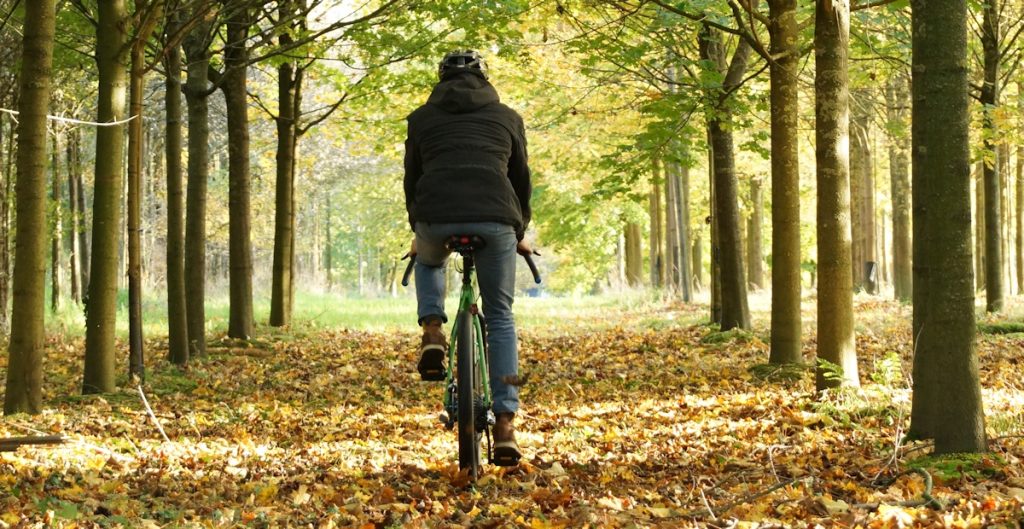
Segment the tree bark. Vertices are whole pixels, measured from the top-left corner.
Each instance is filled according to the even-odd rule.
[[[707,124],[713,160],[714,209],[713,218],[717,224],[717,242],[716,247],[720,274],[721,302],[720,329],[727,330],[734,328],[750,329],[750,319],[747,301],[747,288],[743,264],[740,218],[738,208],[737,177],[735,171],[732,133],[729,127],[731,117],[730,112],[724,103],[728,89],[737,86],[745,70],[750,48],[741,41],[731,60],[722,86],[713,93],[714,108],[709,108]],[[715,30],[705,24],[699,36],[701,58],[721,67],[725,65],[724,52]]]
[[[52,229],[51,242],[51,311],[55,313],[60,310],[63,293],[62,252],[63,247],[62,235],[63,229],[60,166],[60,140],[58,134],[53,134],[52,139],[51,154],[51,196],[52,220],[51,224]]]
[[[850,195],[852,251],[851,258],[854,291],[863,290],[870,294],[877,294],[877,265],[875,227],[873,163],[869,137],[871,118],[871,103],[870,94],[861,89],[853,99],[849,132],[850,138]],[[871,274],[871,267],[875,267],[875,274]]]
[[[1018,293],[1024,293],[1024,146],[1018,145],[1016,151],[1015,206],[1015,237],[1016,275],[1017,289]]]
[[[278,85],[279,113],[275,120],[278,134],[275,199],[275,232],[271,305],[269,322],[270,326],[285,326],[291,323],[294,300],[295,257],[294,253],[295,199],[294,194],[296,155],[298,136],[298,122],[301,111],[301,86],[303,69],[295,63],[285,62],[278,67]],[[298,7],[293,1],[282,1],[279,6],[280,20],[297,20],[291,24],[292,29],[298,29],[300,25],[295,12]],[[293,41],[290,32],[284,31],[280,38],[280,45],[287,48]]]
[[[252,265],[250,176],[250,137],[248,127],[247,65],[249,53],[247,41],[251,23],[250,8],[244,7],[233,11],[227,21],[227,43],[224,54],[225,68],[221,87],[226,100],[228,136],[229,172],[229,266],[230,270],[229,283],[230,300],[228,337],[248,340],[253,334]]]
[[[906,133],[909,104],[908,89],[908,80],[904,74],[896,73],[887,85],[888,117],[890,134],[889,143],[890,180],[892,210],[892,252],[894,295],[897,300],[910,301],[912,296],[911,240],[910,233],[910,193],[909,152]]]
[[[88,222],[88,211],[86,207],[86,197],[87,191],[84,185],[83,172],[81,168],[81,135],[76,128],[72,133],[72,139],[75,162],[75,178],[78,191],[76,198],[78,205],[77,209],[80,215],[79,226],[75,234],[78,240],[78,246],[80,277],[80,286],[82,293],[83,306],[86,301],[90,283],[90,254]]]
[[[14,154],[13,129],[5,138],[4,133],[4,116],[0,115],[0,152],[0,156],[6,151],[7,157],[1,161],[3,172],[3,180],[0,184],[0,336],[6,337],[9,330],[10,281],[11,277],[10,232],[11,223],[9,206],[13,188],[12,161]],[[3,143],[6,139],[6,149]]]
[[[981,35],[984,63],[984,79],[981,91],[980,101],[983,106],[983,147],[985,159],[983,173],[985,206],[985,274],[986,308],[987,312],[1001,312],[1003,307],[1003,259],[1001,230],[1001,201],[1000,176],[998,170],[998,155],[996,145],[996,133],[994,111],[998,104],[999,94],[998,78],[999,70],[999,42],[1000,34],[998,10],[998,0],[985,0]]]
[[[187,61],[187,73],[185,91],[188,125],[188,147],[184,260],[186,325],[189,343],[189,358],[206,358],[205,326],[206,230],[206,207],[210,157],[209,152],[209,66],[210,28],[208,23],[200,23],[193,28],[182,42]]]
[[[631,287],[639,287],[642,283],[642,265],[641,242],[642,236],[640,225],[634,222],[627,222],[625,228],[625,256],[626,278],[627,284]]]
[[[799,65],[798,42],[799,32],[796,18],[797,0],[769,0],[771,54],[783,56],[773,61],[770,66],[771,138],[772,259],[771,274],[772,291],[770,347],[770,363],[797,363],[802,361],[800,210],[798,114]]]
[[[46,221],[46,146],[47,118],[51,89],[53,47],[55,28],[55,0],[38,0],[25,3],[25,22],[23,28],[23,45],[19,88],[20,92],[17,167],[17,224],[14,281],[14,303],[18,310],[13,311],[4,405],[4,414],[24,412],[36,414],[42,411],[42,395],[44,348],[44,289],[46,258],[46,241],[39,231]]]
[[[756,178],[751,180],[750,186],[751,213],[748,220],[747,233],[747,266],[749,277],[748,282],[751,288],[759,290],[764,288],[764,272],[763,239],[762,235],[764,210],[761,182]]]
[[[141,202],[143,151],[143,88],[145,73],[145,46],[150,33],[146,28],[138,28],[131,44],[129,79],[129,114],[135,118],[128,124],[127,191],[127,226],[128,266],[127,271],[129,295],[129,375],[144,381],[145,375],[142,324],[142,293]],[[149,9],[157,9],[158,3],[150,4],[148,0],[135,0],[135,10],[137,15],[145,15]]]
[[[168,320],[168,358],[173,363],[182,367],[189,362],[189,334],[186,305],[186,292],[184,246],[184,212],[182,178],[182,115],[181,50],[176,44],[170,48],[166,56],[166,94],[165,98],[166,128],[165,153],[166,159],[167,199],[166,271]],[[166,33],[171,34],[180,27],[180,21],[176,19]]]
[[[984,161],[978,161],[974,175],[975,197],[974,215],[975,227],[975,287],[978,292],[985,290],[986,265],[985,261],[985,242],[986,238],[985,219],[986,215],[985,206]]]
[[[79,209],[78,197],[82,190],[78,187],[79,179],[78,174],[80,170],[79,163],[74,145],[73,134],[69,133],[66,138],[65,151],[67,171],[69,222],[70,248],[69,263],[71,296],[75,303],[82,303],[82,287],[81,264],[79,255],[81,251],[81,242],[78,236],[82,219],[82,213]]]
[[[816,386],[818,390],[844,385],[859,386],[853,322],[850,207],[849,134],[849,91],[848,86],[849,0],[816,0],[815,43],[816,71],[815,79],[816,157],[818,192],[817,218],[818,256],[818,358],[837,366],[842,373],[831,373],[822,364],[817,367]]]
[[[679,207],[679,199],[678,180],[673,164],[666,160],[661,162],[664,168],[663,175],[663,187],[665,199],[665,244],[666,286],[675,293],[681,292],[681,267],[680,236],[678,211]]]
[[[95,180],[92,249],[87,317],[85,362],[83,378],[83,393],[99,393],[112,392],[115,388],[115,333],[119,262],[119,237],[121,230],[121,202],[123,183],[124,124],[98,127],[96,134]],[[125,119],[125,103],[127,87],[127,64],[128,54],[126,30],[129,23],[124,0],[112,0],[99,3],[97,33],[97,62],[99,74],[98,110],[97,121],[104,124]]]
[[[665,269],[663,246],[664,239],[662,217],[661,175],[660,167],[656,164],[653,168],[651,178],[651,185],[649,195],[649,206],[648,210],[650,226],[649,239],[649,251],[650,283],[652,287],[659,288],[664,285]]]
[[[985,451],[987,447],[984,415],[975,344],[974,295],[972,284],[970,230],[969,126],[966,3],[955,0],[912,0],[913,47],[912,124],[914,293],[913,326],[914,344],[913,395],[910,436],[935,439],[936,454]]]

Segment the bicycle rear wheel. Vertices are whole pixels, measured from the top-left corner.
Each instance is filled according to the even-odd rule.
[[[459,464],[461,469],[468,469],[473,481],[478,477],[480,463],[480,437],[477,432],[475,416],[475,399],[477,383],[477,369],[475,363],[475,350],[476,345],[472,315],[467,311],[459,315],[457,325],[457,374]]]

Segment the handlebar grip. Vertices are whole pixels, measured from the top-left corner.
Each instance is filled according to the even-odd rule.
[[[401,282],[402,286],[409,286],[409,279],[412,273],[416,260],[415,255],[411,254],[406,254],[403,258],[403,260],[407,258],[410,260],[406,268]]]
[[[522,255],[528,265],[533,276],[534,280],[536,284],[540,284],[542,280],[541,279],[539,272],[530,254],[528,253],[524,253],[520,255]]]

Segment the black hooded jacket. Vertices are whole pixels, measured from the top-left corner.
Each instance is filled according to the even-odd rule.
[[[498,222],[513,226],[520,240],[531,218],[530,204],[531,186],[523,120],[517,113],[499,101],[499,96],[491,84],[476,72],[460,72],[438,83],[426,103],[408,116],[408,133],[406,143],[404,188],[410,223]]]

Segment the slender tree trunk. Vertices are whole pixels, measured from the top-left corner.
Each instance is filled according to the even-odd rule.
[[[849,0],[816,0],[815,43],[816,71],[815,79],[816,157],[818,192],[817,218],[818,254],[818,358],[839,367],[841,374],[832,374],[820,364],[817,370],[816,385],[818,390],[844,385],[859,385],[853,322],[851,253],[849,143],[849,92],[848,88]]]
[[[325,210],[324,214],[325,220],[325,238],[323,252],[323,261],[329,291],[333,289],[333,252],[332,217],[331,194],[327,193],[325,199]],[[451,281],[446,281],[446,285],[451,285]],[[451,268],[448,269],[450,274]]]
[[[710,109],[707,125],[713,160],[713,202],[714,208],[713,219],[716,223],[716,249],[720,269],[721,307],[720,329],[726,330],[738,327],[744,329],[750,329],[750,318],[747,303],[747,288],[743,264],[740,218],[738,208],[737,180],[735,172],[732,131],[729,126],[731,116],[723,98],[727,96],[724,90],[737,86],[746,68],[747,57],[750,50],[746,43],[741,43],[730,62],[722,87],[723,92],[714,94],[718,101],[715,108]],[[724,52],[715,30],[705,24],[699,36],[700,57],[721,67],[725,65]]]
[[[4,133],[5,117],[0,113],[0,167],[3,171],[0,186],[0,336],[7,337],[10,321],[8,307],[10,303],[10,213],[9,208],[12,186],[12,159],[14,155],[13,141],[14,135],[12,130],[5,138]],[[5,152],[7,157],[3,158]]]
[[[907,127],[907,115],[909,107],[907,78],[901,73],[896,73],[887,85],[889,131],[898,131],[890,135],[889,146],[893,236],[892,241],[893,282],[895,299],[910,302],[912,295],[911,243],[910,232],[910,195],[909,152],[905,131]]]
[[[51,310],[55,313],[60,309],[63,292],[62,255],[62,235],[63,229],[60,166],[60,139],[55,133],[52,137],[51,156],[51,198],[52,217],[51,256]]]
[[[649,194],[649,207],[648,211],[650,223],[649,246],[650,283],[653,288],[661,288],[664,284],[664,255],[662,245],[664,241],[662,219],[661,177],[659,168],[656,164],[652,171],[651,188]]]
[[[210,157],[209,152],[209,57],[208,24],[198,24],[182,42],[188,63],[185,91],[188,121],[188,144],[186,208],[184,255],[186,327],[188,333],[189,359],[206,358],[205,325],[205,307],[206,257],[206,204]]]
[[[678,216],[679,201],[678,180],[673,163],[663,162],[664,170],[665,222],[665,239],[666,285],[673,291],[677,293],[681,291],[681,275],[680,242]]]
[[[752,289],[764,289],[763,250],[763,240],[762,236],[764,208],[760,179],[752,179],[750,186],[750,197],[752,206],[751,213],[748,223],[747,252],[747,261],[749,276],[749,283]]]
[[[39,229],[46,222],[46,142],[47,118],[51,88],[51,71],[55,25],[55,0],[38,0],[25,3],[25,22],[23,28],[23,46],[19,87],[20,92],[17,167],[17,225],[14,282],[14,303],[19,309],[13,312],[4,406],[4,414],[24,412],[36,414],[42,411],[42,396],[44,345],[44,294],[46,242]]]
[[[771,140],[772,259],[771,272],[772,294],[771,308],[770,363],[802,363],[800,207],[798,135],[799,43],[799,31],[796,17],[798,0],[769,0],[771,54],[775,56],[783,55],[770,64]]]
[[[975,189],[975,208],[974,212],[975,226],[975,287],[978,292],[985,290],[986,265],[985,252],[986,231],[985,222],[986,213],[985,206],[984,161],[978,161],[974,179]]]
[[[226,102],[228,129],[229,177],[229,261],[230,275],[229,279],[230,303],[228,336],[233,338],[248,339],[253,335],[252,265],[250,176],[250,143],[248,125],[248,100],[246,74],[249,54],[247,40],[251,23],[249,7],[235,9],[227,21],[227,44],[225,48],[225,69],[222,87]]]
[[[999,99],[998,75],[999,71],[999,46],[1000,32],[997,0],[985,0],[981,35],[984,63],[984,80],[981,91],[980,101],[983,106],[983,147],[986,159],[984,164],[985,230],[985,271],[986,311],[991,312],[1001,312],[1003,307],[1003,278],[1002,273],[1003,259],[1001,235],[1001,200],[1000,177],[998,171],[998,155],[996,145],[996,133],[994,111]]]
[[[271,306],[269,322],[270,326],[285,326],[291,322],[294,302],[294,253],[295,199],[294,194],[296,154],[298,135],[298,120],[300,116],[302,69],[289,61],[278,66],[278,82],[279,114],[276,118],[278,137],[275,200],[275,231]],[[297,5],[285,0],[279,7],[281,20],[294,19]],[[284,32],[280,38],[281,47],[286,47],[293,42],[290,32]],[[297,29],[299,25],[297,21],[292,28]]]
[[[642,283],[642,267],[641,246],[642,234],[639,224],[632,222],[627,222],[625,228],[625,272],[627,284],[631,287],[639,287]]]
[[[853,100],[849,132],[850,138],[850,195],[852,250],[851,256],[854,291],[863,290],[871,294],[877,293],[877,265],[875,251],[875,228],[873,163],[869,137],[869,131],[871,120],[871,104],[870,95],[862,89]],[[870,273],[875,267],[875,275]]]
[[[986,451],[987,441],[975,343],[974,294],[971,275],[970,225],[963,220],[970,217],[969,154],[969,124],[966,3],[954,0],[912,0],[913,39],[913,164],[914,337],[913,400],[909,435],[919,438],[934,438],[936,454]]]
[[[82,299],[80,254],[81,250],[79,235],[82,213],[79,209],[78,200],[78,195],[82,192],[78,186],[78,174],[80,170],[74,145],[73,135],[69,133],[66,138],[65,152],[67,168],[68,199],[69,213],[68,217],[69,223],[69,234],[71,251],[69,257],[69,261],[71,296],[75,303],[81,303]]]
[[[84,185],[84,179],[81,164],[81,136],[78,129],[73,129],[72,134],[72,139],[75,163],[75,178],[78,191],[76,198],[78,205],[77,209],[80,215],[79,226],[75,234],[78,239],[78,247],[81,290],[83,305],[87,299],[90,282],[90,254],[88,222],[88,211],[86,207],[86,195],[87,191]]]
[[[1016,275],[1017,289],[1018,293],[1024,293],[1024,146],[1018,145],[1016,152],[1015,205],[1015,235]]]
[[[165,146],[167,189],[167,208],[166,267],[168,322],[168,357],[171,362],[182,367],[189,362],[189,334],[186,305],[184,213],[182,178],[182,114],[181,51],[180,46],[172,46],[166,54],[166,68],[167,72],[165,104],[166,114],[166,135]],[[169,36],[181,25],[177,18],[167,32]]]
[[[1000,214],[1000,229],[1001,251],[1003,257],[1002,277],[1005,293],[1012,293],[1011,256],[1013,255],[1010,248],[1011,234],[1009,218],[1010,210],[1010,194],[1009,161],[1010,157],[1008,144],[1002,141],[997,146],[1000,181],[1000,199],[1001,203]]]
[[[128,265],[127,270],[129,294],[129,375],[144,381],[145,376],[142,323],[142,301],[141,194],[143,182],[143,94],[145,71],[145,45],[151,32],[144,28],[137,28],[137,32],[131,45],[131,61],[129,73],[129,114],[135,117],[128,125],[127,192],[127,227]],[[135,0],[135,12],[144,16],[149,9],[157,9],[160,3],[150,4],[148,0]]]
[[[121,232],[121,201],[123,185],[124,124],[96,128],[95,184],[93,214],[93,233],[86,335],[85,365],[83,379],[83,393],[99,393],[112,392],[115,388],[115,330],[119,264],[119,236]],[[98,113],[97,121],[104,123],[124,120],[125,116],[125,102],[127,86],[127,54],[125,30],[129,24],[124,0],[112,0],[99,3],[99,15],[97,29],[97,62],[99,74]]]
[[[684,302],[691,302],[693,298],[693,286],[690,244],[691,246],[690,224],[689,220],[690,216],[689,167],[681,164],[675,164],[675,175],[679,192],[677,215],[677,224],[679,228],[680,263],[680,282]]]
[[[701,290],[703,287],[703,241],[699,232],[695,238],[694,236],[692,256],[693,261],[692,265],[693,275],[693,286],[695,290]]]

